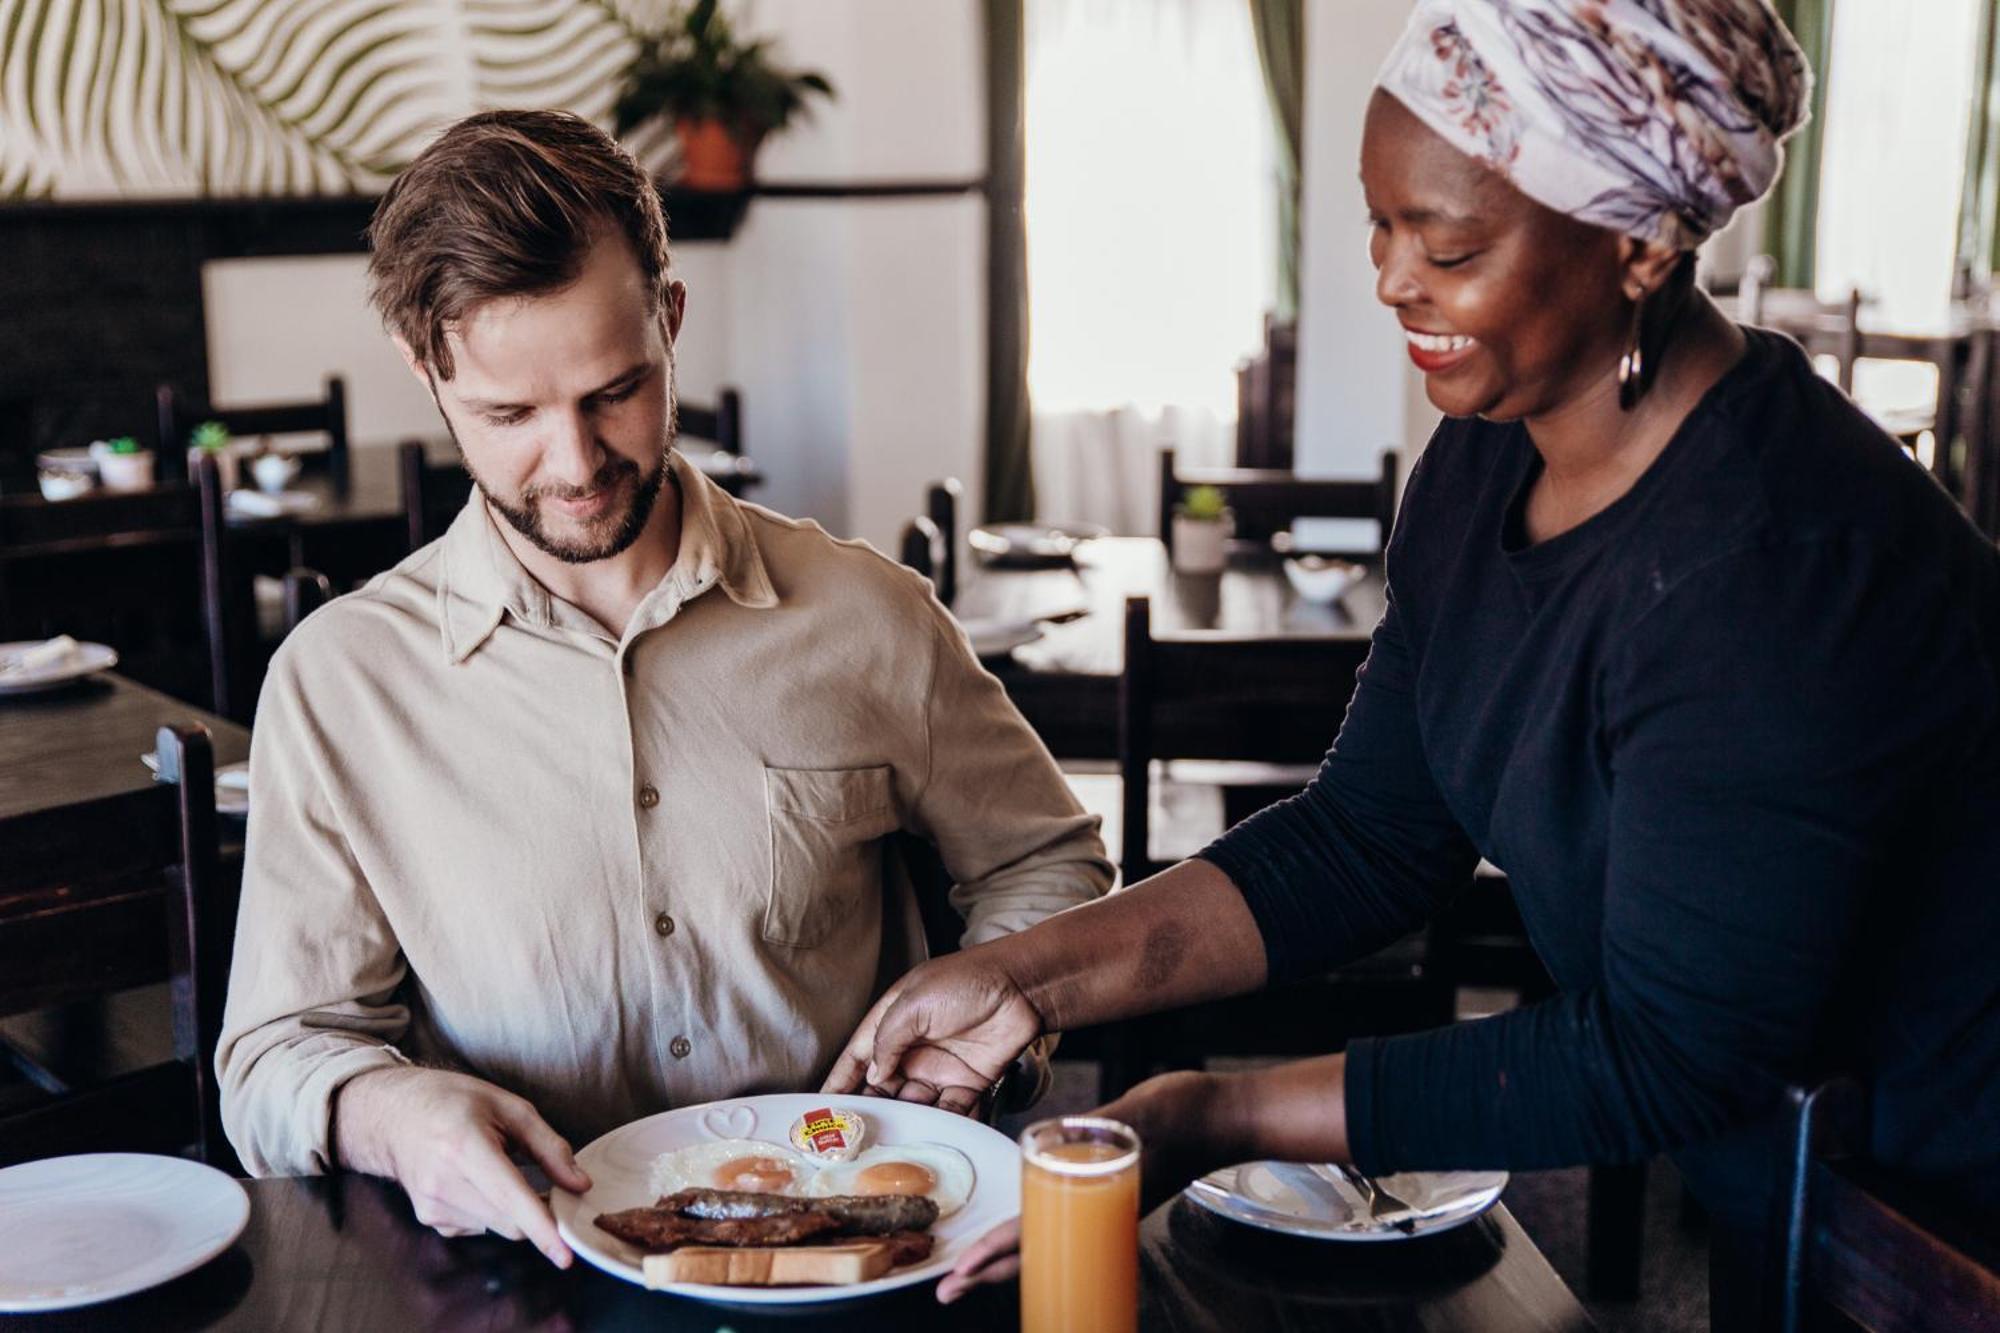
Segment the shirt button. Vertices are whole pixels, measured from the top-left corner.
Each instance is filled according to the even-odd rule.
[[[675,1059],[684,1059],[688,1057],[692,1049],[690,1041],[685,1036],[676,1036],[670,1044],[670,1052]]]
[[[638,803],[641,808],[651,810],[659,804],[659,794],[656,788],[650,784],[640,787],[638,794]]]
[[[657,934],[663,937],[671,936],[675,932],[676,924],[671,916],[664,912],[660,912],[655,919],[654,926]]]

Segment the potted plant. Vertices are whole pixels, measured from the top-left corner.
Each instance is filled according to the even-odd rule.
[[[143,449],[133,436],[121,436],[107,441],[96,441],[91,446],[91,453],[98,466],[99,476],[105,490],[111,492],[128,492],[148,489],[153,485],[155,457],[151,451]]]
[[[1187,489],[1172,513],[1172,552],[1175,571],[1185,574],[1218,574],[1226,565],[1227,545],[1233,529],[1233,517],[1222,491],[1214,486],[1198,485]]]
[[[231,447],[231,437],[227,427],[217,420],[200,422],[190,433],[188,454],[189,476],[193,477],[200,456],[204,453],[214,457],[221,486],[225,491],[235,489],[239,483],[239,453]]]
[[[644,41],[626,71],[614,112],[616,133],[622,136],[659,114],[672,119],[682,152],[681,185],[693,190],[740,191],[749,186],[753,156],[764,137],[782,128],[805,109],[809,95],[833,96],[832,86],[820,72],[783,69],[772,63],[769,40],[739,42],[715,0],[700,0],[675,14],[660,33]]]

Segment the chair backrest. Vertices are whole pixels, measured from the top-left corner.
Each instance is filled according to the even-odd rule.
[[[956,478],[945,478],[932,484],[927,490],[926,505],[927,515],[938,531],[942,544],[942,559],[934,579],[940,600],[947,606],[954,604],[958,588],[960,536],[959,519],[964,487]]]
[[[1761,253],[1750,260],[1737,288],[1737,318],[1740,322],[1755,325],[1762,324],[1765,316],[1765,294],[1775,281],[1777,270],[1776,257]]]
[[[1235,467],[1287,471],[1293,467],[1297,350],[1297,322],[1280,322],[1268,311],[1265,317],[1265,343],[1261,351],[1240,363],[1237,369],[1237,419]]]
[[[899,559],[903,564],[932,581],[934,587],[938,586],[940,573],[946,558],[943,537],[936,524],[926,515],[916,515],[904,526],[900,542]],[[942,587],[938,592],[942,599]]]
[[[1128,885],[1155,870],[1148,854],[1151,766],[1154,760],[1230,760],[1290,767],[1316,765],[1331,744],[1342,722],[1355,673],[1367,653],[1366,640],[1204,636],[1182,640],[1153,638],[1149,599],[1137,596],[1125,602],[1124,669],[1119,688],[1119,760],[1122,782],[1122,872]]]
[[[1856,1150],[1867,1142],[1867,1104],[1864,1090],[1850,1079],[1835,1079],[1810,1090],[1795,1087],[1789,1094],[1794,1115],[1782,1246],[1781,1315],[1785,1333],[1820,1327],[1828,1312],[1876,1333],[1971,1333],[2000,1329],[2000,1252],[1992,1222],[1967,1219],[1919,1189],[1859,1163]]]
[[[214,755],[206,729],[192,724],[160,729],[155,745],[164,786],[141,802],[120,804],[119,838],[103,837],[105,812],[88,805],[51,811],[15,831],[19,848],[0,872],[0,1013],[21,1013],[166,980],[173,1002],[174,1060],[46,1097],[0,1119],[0,1165],[79,1151],[178,1152],[192,1145],[210,1164],[235,1171],[236,1161],[222,1135],[212,1064],[220,1027],[238,890],[221,865],[214,804]]]
[[[283,578],[283,633],[288,636],[312,612],[332,599],[334,594],[330,579],[324,574],[306,567],[293,567]]]
[[[404,515],[410,550],[414,551],[441,536],[468,499],[474,486],[471,476],[459,461],[437,464],[429,462],[425,445],[419,440],[407,440],[399,445],[399,472]]]
[[[741,391],[730,386],[720,389],[715,406],[706,407],[685,402],[678,404],[678,427],[680,435],[708,442],[732,454],[744,457]]]
[[[1373,518],[1379,532],[1372,550],[1356,554],[1377,553],[1388,541],[1395,517],[1398,465],[1394,450],[1382,453],[1379,474],[1374,480],[1303,479],[1288,471],[1237,468],[1176,471],[1172,448],[1162,449],[1159,461],[1159,534],[1171,552],[1173,539],[1172,513],[1188,487],[1211,486],[1223,492],[1235,517],[1238,537],[1264,542],[1300,518]]]
[[[205,453],[196,463],[193,479],[201,522],[201,597],[211,676],[210,705],[217,714],[247,723],[253,713],[261,672],[254,576],[247,562],[236,558],[236,543],[227,523],[226,495],[216,460]]]
[[[326,451],[300,455],[306,467],[322,467],[341,485],[347,480],[350,460],[344,378],[332,374],[325,380],[325,397],[312,401],[226,408],[192,402],[180,394],[172,384],[162,384],[156,387],[156,406],[159,466],[167,476],[182,475],[192,432],[197,425],[210,420],[220,422],[232,436],[243,437],[300,433],[323,433],[328,439]]]
[[[213,679],[206,653],[209,637],[202,578],[203,541],[199,494],[191,487],[165,483],[146,491],[127,494],[93,494],[54,503],[32,494],[0,498],[0,640],[39,639],[61,634],[108,644],[119,652],[121,669],[132,678],[180,698],[204,702],[213,700]]]

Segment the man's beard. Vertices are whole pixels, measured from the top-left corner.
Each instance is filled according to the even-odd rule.
[[[667,454],[663,451],[656,466],[642,475],[637,463],[622,457],[609,458],[587,487],[537,487],[513,501],[504,499],[482,483],[479,487],[489,503],[520,535],[544,553],[568,564],[585,564],[612,558],[629,548],[645,530],[668,473]],[[620,485],[633,478],[638,480],[622,513],[605,515],[590,521],[584,535],[566,539],[550,532],[545,525],[540,501],[545,497],[576,499]]]
[[[503,499],[495,488],[488,486],[473,468],[448,414],[444,412],[433,380],[431,387],[434,402],[465,468],[492,509],[499,513],[518,534],[544,553],[568,564],[585,564],[612,558],[629,548],[643,532],[669,474],[669,453],[678,434],[678,403],[673,397],[669,401],[667,428],[656,465],[643,475],[637,463],[613,453],[586,488],[550,486],[532,488],[515,500]],[[623,515],[606,515],[589,522],[589,536],[573,541],[556,538],[544,528],[540,503],[541,498],[576,499],[622,483],[633,476],[639,479]]]

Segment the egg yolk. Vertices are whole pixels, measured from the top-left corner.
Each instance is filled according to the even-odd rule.
[[[793,1184],[793,1172],[787,1163],[775,1158],[753,1156],[729,1160],[716,1169],[714,1176],[717,1188],[753,1192],[770,1193],[779,1192]]]
[[[908,1195],[929,1196],[937,1184],[935,1174],[921,1165],[906,1161],[886,1161],[872,1164],[860,1170],[853,1178],[852,1191],[857,1195]]]

